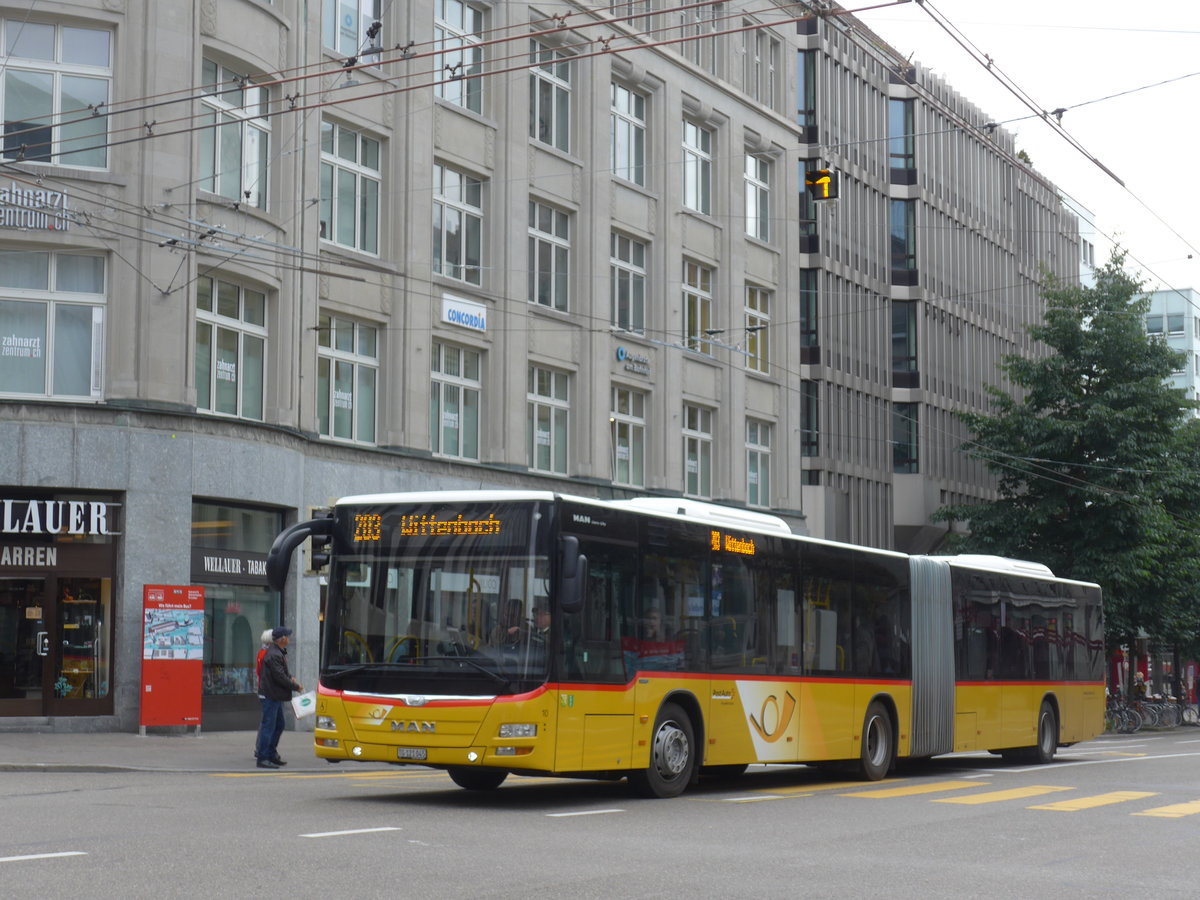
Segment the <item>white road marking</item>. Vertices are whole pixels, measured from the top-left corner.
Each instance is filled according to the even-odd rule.
[[[369,833],[402,830],[398,827],[385,826],[381,827],[326,832],[316,833],[301,834],[300,837],[311,838],[318,838]]]
[[[87,855],[87,853],[82,851],[65,851],[59,852],[25,855],[0,858],[0,863],[20,861],[77,856]]]
[[[547,814],[547,817],[568,817],[592,815],[616,813],[621,813],[626,811],[624,809],[612,808],[610,809],[600,809],[580,811],[574,812],[556,813]]]

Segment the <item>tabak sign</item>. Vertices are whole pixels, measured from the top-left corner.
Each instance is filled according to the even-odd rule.
[[[0,535],[75,535],[104,536],[120,534],[116,520],[120,504],[98,501],[76,500],[47,500],[2,498],[0,502]]]
[[[24,187],[15,181],[6,187],[0,187],[0,226],[13,228],[64,231],[68,230],[72,213],[68,208],[68,198],[65,192],[32,187]]]

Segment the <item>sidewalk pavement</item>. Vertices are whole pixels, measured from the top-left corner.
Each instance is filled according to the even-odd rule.
[[[181,773],[258,771],[253,754],[257,731],[237,731],[161,734],[150,731],[144,736],[136,733],[58,733],[0,732],[0,772],[65,771],[69,772],[152,771]],[[279,772],[328,771],[334,768],[327,762],[314,756],[312,731],[285,731],[280,740],[279,753],[289,764]]]

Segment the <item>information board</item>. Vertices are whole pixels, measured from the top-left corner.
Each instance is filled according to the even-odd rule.
[[[145,585],[143,595],[143,645],[140,726],[189,725],[201,728],[201,693],[204,643],[204,588],[199,586],[173,585]]]

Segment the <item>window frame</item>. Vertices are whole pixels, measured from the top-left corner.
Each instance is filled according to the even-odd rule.
[[[206,275],[196,278],[196,326],[195,351],[197,411],[208,415],[264,422],[266,402],[266,376],[268,371],[269,333],[268,329],[269,299],[267,292],[250,287],[241,282]],[[237,335],[237,362],[233,380],[236,386],[236,410],[232,412],[216,408],[219,401],[218,382],[227,378],[221,377],[219,329]],[[247,343],[258,340],[261,348],[257,398],[257,415],[247,412],[248,402],[246,380]],[[200,335],[202,327],[209,328],[208,384],[202,395],[200,372]],[[220,312],[221,296],[219,285],[226,285],[237,290],[238,318]],[[257,323],[247,318],[247,293],[261,297],[262,323]],[[208,282],[209,310],[201,307],[201,284]],[[206,396],[208,405],[201,405]]]
[[[643,94],[614,81],[610,89],[610,164],[613,175],[643,188],[646,184],[646,107],[649,99]]]
[[[317,432],[329,439],[373,445],[377,439],[377,420],[379,404],[379,327],[339,314],[323,311],[319,314],[317,355],[318,363]],[[350,379],[349,434],[334,434],[337,429],[338,386],[337,369],[341,366],[350,366]],[[363,409],[363,376],[371,372],[370,411]],[[347,327],[350,331],[350,350],[336,346],[341,329]],[[322,397],[321,385],[323,378],[328,389]],[[322,363],[328,369],[322,374]],[[371,353],[366,346],[369,338]]]
[[[378,256],[380,251],[380,239],[383,150],[382,142],[357,129],[332,120],[323,120],[321,124],[321,143],[319,167],[320,216],[321,240],[339,247]],[[353,178],[353,235],[350,244],[340,240],[343,174]],[[355,159],[349,160],[339,155],[342,145],[341,136],[353,135]],[[361,160],[366,156],[368,144],[374,145],[376,165],[373,169]],[[364,192],[364,185],[374,184],[373,209],[369,190]],[[330,195],[326,196],[326,170],[330,173],[329,185]],[[326,133],[331,137],[327,143]]]
[[[686,350],[712,357],[712,342],[708,332],[712,330],[712,317],[714,306],[713,285],[716,270],[686,258],[683,262],[682,297],[683,319],[683,342]]]
[[[342,42],[348,36],[338,23],[347,0],[323,0],[321,39],[323,47],[337,56],[347,58],[358,57],[363,48],[368,25],[363,24],[382,20],[382,0],[357,0],[355,15],[355,38],[349,45]],[[330,40],[331,31],[337,32],[337,40]]]
[[[198,160],[201,168],[197,182],[199,189],[235,202],[266,210],[269,202],[269,177],[272,128],[267,112],[270,101],[270,88],[257,85],[250,76],[239,75],[212,57],[203,56],[202,63]],[[225,182],[234,175],[222,167],[222,156],[233,148],[225,145],[229,134],[236,134],[238,159],[236,187]],[[238,94],[242,102],[234,104],[224,96]]]
[[[647,394],[643,391],[614,384],[612,391],[610,418],[612,452],[613,456],[611,478],[614,485],[638,488],[645,488],[646,430],[646,414]],[[624,448],[626,461],[622,464],[622,452]],[[627,477],[621,478],[623,470]]]
[[[431,395],[431,453],[436,457],[478,463],[483,414],[482,405],[482,374],[483,354],[480,350],[437,339],[433,341],[430,371]],[[456,444],[457,452],[448,452],[445,448],[445,416],[447,408],[446,395],[452,391],[457,392],[457,424],[453,426],[457,437]],[[471,407],[467,400],[474,397],[473,416],[473,455],[465,449],[464,434],[471,435],[463,426]],[[454,351],[458,362],[458,374],[446,372],[447,351]],[[464,362],[473,363],[474,375],[464,374]]]
[[[894,402],[892,422],[893,472],[899,474],[915,474],[920,472],[919,423],[919,404],[912,402]]]
[[[106,254],[48,250],[31,251],[5,250],[0,253],[19,255],[27,264],[31,257],[46,255],[45,286],[0,285],[0,304],[35,304],[44,311],[41,320],[42,334],[25,338],[6,327],[0,334],[3,355],[11,354],[15,358],[41,359],[41,392],[3,390],[0,382],[0,396],[9,399],[59,400],[75,402],[103,400],[106,365],[105,351],[109,266]],[[88,393],[64,393],[58,386],[67,377],[60,371],[59,356],[71,357],[78,351],[64,346],[70,339],[66,334],[62,312],[90,310],[90,324],[87,334],[89,357],[87,361]],[[98,260],[101,268],[99,275],[100,291],[75,291],[60,287],[60,259],[69,257]]]
[[[745,201],[745,230],[747,235],[764,242],[769,242],[771,237],[770,218],[770,205],[772,163],[770,159],[758,154],[746,152],[744,171]]]
[[[438,275],[468,284],[481,285],[483,264],[484,231],[486,224],[484,197],[487,181],[445,164],[435,162],[433,169],[433,249],[432,272]],[[456,238],[447,237],[450,233],[444,224],[449,218],[447,212],[451,212],[462,221]],[[455,246],[458,251],[456,261],[449,261],[448,249]],[[453,175],[457,185],[452,189],[448,187],[448,175]],[[471,262],[471,252],[475,254],[475,263]],[[473,201],[470,196],[472,192],[477,195]]]
[[[484,49],[481,45],[487,12],[484,7],[461,0],[436,0],[434,16],[434,45],[438,48],[434,68],[438,81],[435,85],[435,95],[443,101],[478,114],[483,113],[483,77]],[[446,15],[452,10],[457,10],[459,14],[453,17]]]
[[[529,96],[530,110],[529,135],[534,141],[566,153],[571,153],[572,81],[572,58],[558,49],[530,38],[530,71]]]
[[[62,22],[22,21],[0,15],[0,48],[4,61],[0,71],[0,109],[5,132],[0,139],[0,159],[32,164],[56,165],[101,171],[109,168],[108,139],[108,115],[100,115],[100,109],[112,102],[115,32],[110,28],[96,28]],[[26,122],[11,116],[8,99],[10,79],[16,85],[22,76],[48,76],[50,104],[47,122]],[[64,60],[66,31],[83,31],[105,35],[107,63],[103,66]],[[53,28],[53,58],[22,56],[9,52],[27,29]],[[92,115],[78,113],[79,105],[87,97],[64,99],[64,81],[103,83],[103,97],[90,104]],[[99,154],[101,161],[97,163],[69,159],[76,154]],[[92,141],[80,149],[63,151],[63,144],[77,140]],[[63,136],[66,129],[78,131],[79,135]],[[9,132],[9,125],[25,126]],[[10,36],[9,29],[14,26],[17,34]]]
[[[703,215],[712,215],[713,164],[715,132],[685,118],[683,125],[682,149],[683,159],[683,204],[685,208]]]
[[[568,474],[569,452],[570,373],[550,367],[532,364],[527,369],[527,415],[526,419],[527,463],[531,471],[564,476]],[[537,427],[544,421],[549,421],[549,430],[541,430]],[[543,465],[541,449],[547,447]],[[539,438],[543,434],[547,435],[544,441]]]
[[[572,220],[571,213],[531,197],[528,202],[527,297],[530,303],[560,312],[567,312],[570,308],[570,237]]]
[[[771,307],[774,297],[774,291],[749,283],[745,287],[744,302],[746,369],[761,374],[766,375],[770,373],[769,330]]]
[[[749,507],[771,508],[770,482],[771,440],[772,440],[773,424],[762,419],[747,418],[745,443],[746,457],[746,502]]]
[[[689,403],[684,403],[682,435],[683,441],[683,495],[697,499],[708,500],[712,499],[712,483],[714,440],[713,425],[715,411],[711,408]]]
[[[637,334],[645,334],[645,311],[648,279],[646,265],[649,244],[617,231],[611,231],[610,239],[610,324],[613,328]],[[628,253],[622,256],[621,251],[622,246],[628,246]],[[640,252],[641,260],[639,264],[634,258]],[[627,311],[627,315],[622,315],[623,305]]]

